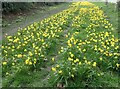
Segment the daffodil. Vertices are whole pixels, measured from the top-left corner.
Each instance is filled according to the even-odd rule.
[[[13,67],[15,64],[16,63],[12,63]]]
[[[62,72],[62,70],[61,70],[57,73],[61,74]]]
[[[52,61],[54,61],[55,60],[53,56]]]
[[[100,57],[100,61],[102,61],[102,57]]]
[[[29,65],[32,65],[32,63],[33,62],[29,61]]]
[[[52,67],[52,71],[54,71],[55,73],[56,69],[57,68]]]
[[[61,66],[57,64],[56,67],[59,68]]]
[[[26,61],[25,59],[25,64],[28,64],[29,63],[29,59],[27,59]]]
[[[79,62],[79,59],[77,57],[76,61]]]
[[[83,63],[80,62],[77,64],[81,65]]]
[[[32,52],[29,52],[29,55],[32,56],[33,55]]]
[[[87,51],[85,50],[87,49],[83,49],[83,52]]]
[[[73,59],[69,57],[68,59],[69,61],[73,61]]]
[[[120,65],[120,64],[116,63],[116,66],[119,67]]]
[[[17,57],[20,58],[22,57],[22,54],[18,54]]]
[[[90,65],[92,63],[89,61],[86,63]]]
[[[4,65],[5,65],[8,63],[6,62],[1,63]]]
[[[100,76],[99,72],[97,75]]]
[[[74,78],[74,77],[73,73],[71,76]]]
[[[96,62],[93,62],[93,67],[96,67]]]
[[[105,28],[108,28],[108,26],[105,26]]]
[[[8,71],[7,73],[6,71],[6,75],[9,75]]]
[[[72,57],[74,57],[74,54],[69,55]]]

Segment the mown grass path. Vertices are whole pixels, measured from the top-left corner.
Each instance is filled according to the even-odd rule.
[[[42,79],[40,77],[42,76],[37,76],[41,79],[37,79],[30,85],[33,87],[37,87],[35,86],[42,87],[53,87],[49,84],[48,80],[50,77],[50,72],[53,65],[56,65],[50,62],[48,62],[48,66],[45,68],[41,68],[43,69],[39,72],[44,73],[46,70],[46,73],[49,73],[45,75],[44,76]],[[64,29],[63,34],[59,40],[60,40],[60,42],[57,46],[57,54],[56,54],[53,56],[51,57],[54,57],[56,60],[55,61],[59,60],[58,59],[59,54],[58,53],[61,47],[65,47],[66,45],[65,38],[66,40],[66,35],[67,35],[69,30],[71,30],[72,19],[71,21],[66,29]],[[78,14],[74,14],[74,15],[73,19],[76,15]],[[50,63],[50,64],[49,65],[49,63]],[[29,85],[28,84],[28,86],[29,86]]]

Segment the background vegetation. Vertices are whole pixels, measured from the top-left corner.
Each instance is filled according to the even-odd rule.
[[[25,10],[28,10],[32,8],[34,8],[34,7],[39,5],[40,6],[51,6],[62,3],[60,2],[3,2],[2,4],[3,14],[10,12],[13,12],[11,13]]]

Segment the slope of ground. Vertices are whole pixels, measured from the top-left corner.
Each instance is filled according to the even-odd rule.
[[[56,64],[52,64],[54,63],[50,61],[46,62],[45,61],[45,66],[40,69],[40,71],[36,71],[36,70],[31,73],[31,72],[27,70],[23,70],[23,71],[17,73],[15,76],[6,78],[5,80],[4,78],[3,85],[8,87],[10,87],[8,86],[14,87],[18,86],[23,87],[27,86],[32,87],[51,87],[51,86],[48,81],[48,80],[50,77],[51,67],[55,65]],[[97,79],[96,81],[92,83],[91,87],[97,86],[101,86],[102,87],[101,85],[103,84],[104,88],[106,85],[106,87],[110,86],[108,87],[118,87],[119,85],[118,81],[119,77],[117,73],[114,73],[110,71],[106,72],[102,78],[100,78],[99,82]],[[102,6],[102,10],[107,14],[108,18],[113,25],[114,29],[118,28],[117,27],[117,11],[114,10],[114,5],[112,4],[108,4],[108,6],[105,6],[104,3],[95,3],[96,5],[101,6]],[[58,51],[59,51],[61,47],[65,47],[66,45],[66,37],[65,37],[69,30],[70,30],[71,26],[72,19],[70,17],[71,21],[70,19],[71,22],[70,22],[62,33],[60,38],[58,42],[59,42],[55,48],[55,49],[52,50],[54,51],[50,53],[53,53],[49,55],[50,58],[55,57],[56,60],[55,61],[59,60],[57,59],[58,55]],[[116,36],[117,38],[117,32],[115,29],[115,32]],[[73,19],[75,15],[76,16],[75,14],[73,17]]]

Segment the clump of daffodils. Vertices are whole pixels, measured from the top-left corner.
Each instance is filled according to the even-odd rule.
[[[67,38],[66,44],[68,45],[63,48],[61,48],[59,52],[60,57],[60,61],[57,62],[58,65],[60,65],[58,69],[56,66],[53,68],[57,69],[55,71],[53,70],[54,75],[55,75],[58,77],[63,78],[63,82],[62,80],[63,84],[65,81],[64,79],[68,80],[68,82],[73,80],[79,77],[85,72],[87,68],[91,71],[95,71],[95,76],[97,76],[99,77],[103,75],[101,72],[100,74],[98,70],[106,70],[107,72],[108,68],[110,68],[115,69],[117,72],[120,65],[117,59],[119,55],[118,50],[119,48],[118,43],[119,39],[113,34],[114,32],[112,31],[113,29],[112,25],[106,18],[103,11],[99,9],[99,7],[91,3],[87,2],[77,2],[79,3],[74,3],[69,7],[76,8],[78,9],[76,10],[78,14],[73,18],[72,22],[71,29],[68,33],[70,32],[70,34],[67,34],[66,38]],[[84,71],[82,71],[79,75],[79,71],[81,70],[84,69]],[[61,69],[62,73],[60,75],[59,72]],[[88,76],[91,76],[91,73],[89,73]],[[63,50],[66,49],[68,50]],[[71,80],[68,79],[70,78]]]

